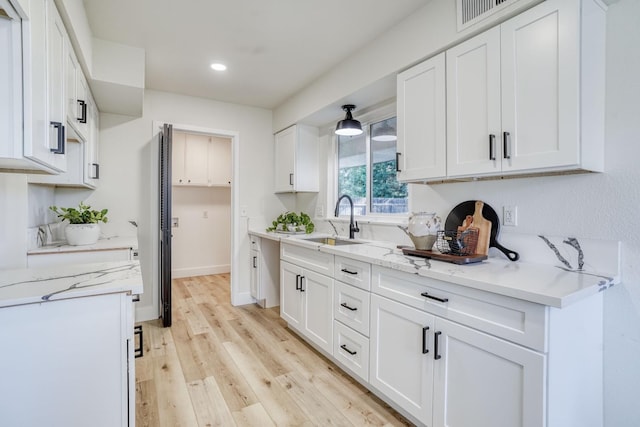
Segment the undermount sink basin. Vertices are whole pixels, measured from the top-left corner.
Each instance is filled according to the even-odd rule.
[[[302,239],[311,242],[319,243],[327,245],[337,246],[344,245],[360,244],[363,243],[358,241],[347,239],[336,238],[330,237],[319,237],[315,238],[310,238]]]

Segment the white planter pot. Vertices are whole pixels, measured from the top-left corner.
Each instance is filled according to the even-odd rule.
[[[67,241],[70,245],[87,245],[94,244],[98,241],[100,234],[100,228],[99,224],[69,224],[65,229],[65,234]]]

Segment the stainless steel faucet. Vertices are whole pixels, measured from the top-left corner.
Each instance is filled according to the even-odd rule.
[[[343,195],[338,198],[335,209],[335,216],[338,217],[339,215],[339,209],[340,203],[345,197],[349,201],[350,205],[350,218],[349,235],[349,239],[354,239],[355,233],[360,231],[358,227],[357,222],[354,222],[354,205],[353,201],[349,195]]]

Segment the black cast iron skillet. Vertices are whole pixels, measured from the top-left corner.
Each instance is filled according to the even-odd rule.
[[[484,204],[482,212],[483,217],[491,222],[491,233],[489,246],[494,247],[506,255],[509,260],[516,261],[519,259],[519,254],[502,246],[497,240],[497,236],[499,232],[500,224],[499,217],[493,208],[485,202]],[[467,215],[474,215],[476,200],[470,200],[458,204],[449,214],[446,219],[445,226],[445,231],[458,231],[458,226],[462,225]]]

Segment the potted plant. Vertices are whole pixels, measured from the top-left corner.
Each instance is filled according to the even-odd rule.
[[[271,231],[287,233],[304,233],[309,234],[313,232],[315,227],[310,217],[306,213],[302,212],[299,215],[294,212],[286,212],[279,215],[276,220],[272,222],[272,226],[267,228],[266,231]]]
[[[99,222],[107,223],[108,219],[106,215],[108,211],[107,209],[97,210],[92,210],[90,206],[80,202],[78,208],[67,208],[54,206],[50,206],[50,210],[57,214],[57,216],[63,220],[67,220],[69,223],[65,229],[65,235],[70,245],[87,245],[96,243],[100,235],[100,229]]]

